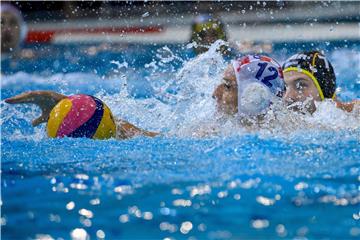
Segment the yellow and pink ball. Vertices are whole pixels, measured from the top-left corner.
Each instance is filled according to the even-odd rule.
[[[89,95],[79,94],[70,96],[60,101],[52,110],[50,114],[47,126],[47,132],[48,136],[53,138],[60,137],[75,137],[73,138],[83,137],[97,139],[105,139],[115,137],[116,131],[116,127],[114,119],[110,110],[106,104],[99,99]]]

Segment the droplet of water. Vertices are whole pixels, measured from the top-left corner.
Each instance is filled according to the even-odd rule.
[[[149,16],[150,15],[149,12],[146,12],[140,17],[144,18]]]
[[[193,228],[193,224],[189,221],[185,221],[187,222],[183,222],[181,225],[180,230],[181,233],[185,234],[189,233],[192,229]]]
[[[88,240],[89,238],[89,236],[85,229],[81,228],[77,228],[73,230],[70,234],[71,238],[74,240]]]
[[[251,222],[251,226],[256,229],[258,229],[267,228],[269,225],[269,221],[265,219],[258,219],[254,220]]]
[[[106,238],[105,237],[105,234],[103,230],[98,230],[96,233],[97,238],[102,239]]]

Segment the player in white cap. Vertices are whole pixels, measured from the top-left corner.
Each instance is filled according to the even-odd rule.
[[[235,60],[229,66],[224,75],[224,82],[219,85],[214,92],[214,96],[216,100],[218,109],[222,112],[228,114],[251,117],[255,117],[260,115],[264,115],[274,101],[281,101],[281,97],[285,90],[281,67],[276,61],[269,57],[256,55],[249,55]],[[33,92],[24,93],[5,100],[5,102],[12,104],[19,103],[32,103],[38,105],[42,110],[42,115],[33,121],[34,126],[47,121],[51,110],[58,102],[67,96],[54,92],[47,91],[31,91]],[[158,133],[149,132],[141,129],[125,121],[119,120],[117,128],[117,137],[121,139],[129,138],[140,135],[151,136],[156,136]]]

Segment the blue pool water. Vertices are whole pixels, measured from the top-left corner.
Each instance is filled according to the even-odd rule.
[[[35,53],[35,57],[16,62],[9,59],[2,61],[1,99],[29,90],[43,89],[58,91],[65,94],[84,93],[95,95],[108,104],[116,117],[125,119],[143,128],[164,133],[156,138],[140,137],[122,142],[114,139],[102,141],[83,139],[47,139],[44,126],[33,128],[29,122],[41,112],[34,106],[10,106],[1,101],[1,118],[2,210],[1,214],[2,238],[7,239],[45,238],[84,239],[172,238],[179,239],[268,239],[281,238],[336,239],[358,239],[360,235],[360,196],[359,192],[360,172],[360,116],[344,113],[324,103],[315,116],[296,116],[288,119],[288,128],[281,123],[270,128],[249,131],[227,121],[216,133],[200,137],[192,133],[214,124],[214,104],[211,94],[227,62],[214,52],[195,58],[186,46],[170,45],[152,46],[133,45],[125,46],[55,45],[51,46],[29,46]],[[312,48],[325,49],[336,70],[340,99],[347,100],[360,97],[360,42],[341,41],[326,43],[280,43],[273,46],[275,58],[281,61],[297,51]],[[303,117],[302,121],[289,123]]]

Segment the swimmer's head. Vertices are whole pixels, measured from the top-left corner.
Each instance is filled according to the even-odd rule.
[[[21,43],[25,38],[26,32],[26,28],[21,13],[13,6],[9,4],[2,3],[1,6],[1,53],[8,53],[12,52],[18,48]]]
[[[195,42],[197,46],[196,45],[195,49],[196,55],[207,51],[206,45],[207,47],[219,39],[226,41],[227,40],[225,28],[222,22],[218,19],[210,15],[198,15],[195,19],[192,25],[192,33],[191,37],[190,42]]]
[[[234,114],[239,113],[239,115],[256,116],[265,113],[272,102],[279,99],[284,92],[284,84],[281,67],[274,59],[264,56],[252,55],[248,55],[234,61],[226,70],[223,79],[224,82],[217,87],[213,95],[217,102],[218,111],[228,114]]]
[[[294,110],[305,111],[312,113],[316,110],[315,101],[321,101],[325,99],[335,99],[336,79],[332,65],[324,55],[317,51],[312,51],[310,52],[305,52],[293,55],[293,56],[286,60],[283,66],[286,86],[286,92],[284,96],[285,100]]]

